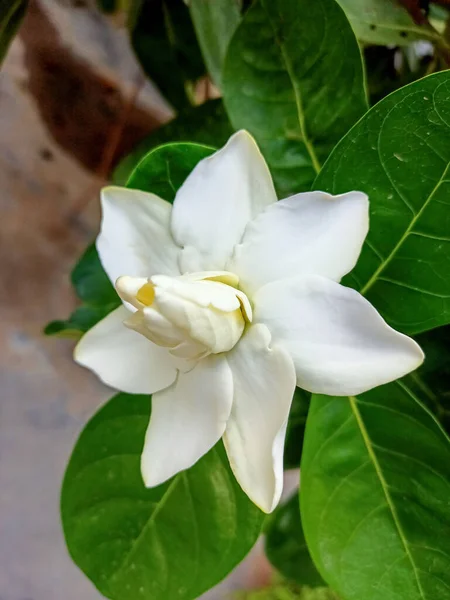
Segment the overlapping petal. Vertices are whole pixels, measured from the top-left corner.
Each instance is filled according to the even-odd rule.
[[[282,347],[272,346],[270,333],[265,325],[256,325],[249,328],[235,348],[226,357],[233,373],[234,391],[233,406],[224,436],[224,441],[231,467],[240,485],[254,503],[267,513],[271,512],[277,505],[282,491],[283,481],[283,455],[286,425],[296,383],[295,372],[291,357]]]
[[[146,192],[124,188],[110,186],[102,190],[102,220],[101,231],[97,239],[97,247],[102,264],[113,285],[119,276],[126,275],[139,277],[149,277],[155,274],[180,275],[178,260],[180,249],[175,243],[170,232],[171,205],[157,196]]]
[[[121,306],[112,312],[84,335],[76,347],[74,354],[75,361],[95,372],[100,379],[107,385],[124,392],[140,394],[150,394],[170,386],[175,379],[177,373],[174,360],[170,355],[167,349],[154,344],[140,334],[125,327],[123,323],[130,315],[129,311]]]
[[[241,284],[247,293],[253,293],[264,284],[277,280],[304,274],[317,274],[338,281],[355,266],[368,230],[369,222],[367,195],[361,192],[354,192],[333,196],[324,192],[314,191],[299,194],[271,205],[247,226],[241,243],[235,249],[235,253],[227,268],[239,276]]]
[[[240,131],[230,138],[225,147],[199,163],[188,177],[176,195],[172,216],[172,233],[177,243],[184,248],[180,264],[182,272],[189,272],[213,270],[223,270],[225,264],[231,255],[234,246],[240,241],[247,223],[269,205],[277,200],[269,170],[253,138],[246,131]]]
[[[419,366],[423,360],[423,354],[419,346],[410,338],[390,328],[371,304],[356,291],[319,276],[305,276],[278,281],[262,287],[254,298],[255,308],[255,322],[262,322],[270,329],[273,339],[288,350],[294,362],[299,387],[312,392],[340,396],[357,394],[401,377]]]
[[[157,486],[181,471],[190,467],[215,445],[222,436],[230,413],[233,397],[233,382],[230,368],[222,355],[206,357],[196,364],[195,368],[186,373],[180,372],[175,383],[168,388],[153,395],[152,402],[152,411],[141,460],[141,469],[144,481],[147,487]]]

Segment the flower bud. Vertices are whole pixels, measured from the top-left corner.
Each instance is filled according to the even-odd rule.
[[[210,354],[216,354],[228,351],[235,346],[243,332],[247,321],[251,321],[251,307],[244,293],[222,281],[238,282],[234,274],[206,272],[179,277],[171,277],[164,275],[155,275],[149,279],[129,277],[120,277],[115,284],[121,298],[138,310],[125,321],[126,326],[137,331],[158,345],[167,347],[174,356],[190,360],[202,358]]]

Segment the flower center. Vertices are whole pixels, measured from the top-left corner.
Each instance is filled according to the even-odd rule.
[[[149,279],[125,276],[117,279],[116,288],[121,298],[135,309],[132,315],[125,321],[124,325],[142,334],[154,343],[167,348],[175,356],[189,360],[197,360],[211,354],[216,354],[231,350],[242,336],[246,323],[252,321],[252,310],[247,296],[236,288],[239,280],[237,276],[228,272],[203,272],[175,277],[156,275]]]
[[[155,292],[153,284],[149,283],[146,283],[139,289],[136,295],[136,299],[145,306],[150,306],[153,302],[155,298]]]

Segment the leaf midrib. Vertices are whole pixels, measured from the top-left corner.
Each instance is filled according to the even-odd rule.
[[[385,479],[371,440],[357,405],[357,400],[354,396],[350,396],[349,401],[351,408],[356,420],[369,456],[371,460],[380,483],[400,539],[405,550],[405,553],[409,560],[413,570],[419,592],[422,598],[426,600],[426,596],[422,587],[418,573],[418,568],[415,563],[409,547],[408,541],[404,532],[394,503],[390,495],[388,485]]]
[[[178,474],[170,484],[154,510],[142,528],[141,532],[133,542],[130,548],[123,559],[119,567],[117,568],[109,579],[109,584],[113,583],[117,578],[119,574],[127,565],[136,549],[139,545],[143,537],[147,532],[150,527],[154,524],[156,516],[159,514],[166,504],[173,491],[182,479],[182,474]]]
[[[384,261],[382,261],[371,277],[361,289],[360,292],[364,296],[377,281],[379,276],[394,258],[397,252],[412,232],[413,228],[420,219],[435,194],[441,185],[445,180],[445,178],[449,171],[450,163],[448,163],[440,178],[418,212],[415,214],[410,223],[393,249]]]
[[[279,38],[276,29],[272,24],[272,20],[266,8],[265,0],[261,0],[261,6],[265,13],[272,30],[275,39],[277,43],[287,72],[290,79],[294,93],[298,119],[303,142],[310,157],[312,166],[317,176],[321,169],[321,165],[318,159],[313,145],[307,133],[302,99],[300,90],[296,84],[295,75],[292,65],[286,52],[283,43]]]

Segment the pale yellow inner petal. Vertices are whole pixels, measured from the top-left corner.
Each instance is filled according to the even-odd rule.
[[[151,306],[155,298],[155,294],[154,285],[150,283],[146,283],[139,289],[136,295],[137,300],[146,306]]]

